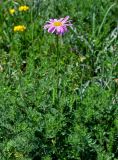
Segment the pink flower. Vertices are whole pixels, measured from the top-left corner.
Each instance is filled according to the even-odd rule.
[[[70,22],[69,20],[68,22],[69,16],[64,17],[66,18],[54,19],[50,19],[50,21],[48,21],[46,25],[45,24],[44,29],[48,29],[48,32],[53,33],[57,33],[55,34],[61,35],[66,32],[68,31],[67,28],[68,26],[72,26],[72,24]]]

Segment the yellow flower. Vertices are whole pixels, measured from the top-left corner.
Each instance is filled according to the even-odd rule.
[[[19,26],[14,26],[14,32],[22,32],[26,30],[26,27],[23,25],[17,25]]]
[[[29,7],[24,5],[25,6],[20,6],[19,9],[19,11],[25,11],[29,10]]]
[[[9,11],[12,16],[15,12],[15,9],[10,9]]]

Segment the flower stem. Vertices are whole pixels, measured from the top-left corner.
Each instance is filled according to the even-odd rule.
[[[56,49],[57,55],[57,107],[59,107],[59,72],[60,68],[59,65],[60,59],[59,46],[59,36],[57,34],[56,39],[56,43],[57,51]]]

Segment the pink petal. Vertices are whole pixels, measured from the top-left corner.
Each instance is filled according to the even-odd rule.
[[[61,27],[56,27],[57,34],[58,33],[59,33],[61,29]]]
[[[72,26],[72,24],[70,23],[68,23],[63,25],[67,26]]]
[[[45,26],[44,24],[44,29],[46,29],[50,27],[51,25],[50,24],[46,24]]]
[[[54,22],[57,22],[59,20],[55,19],[54,18]]]
[[[54,22],[54,19],[50,19],[49,23],[50,22]]]
[[[62,21],[64,24],[69,18],[69,16],[66,16]]]
[[[67,28],[68,27],[64,26],[63,27],[64,32],[67,32]]]
[[[59,21],[62,22],[62,20],[65,18],[60,18]]]
[[[51,26],[48,30],[48,32],[54,33],[53,32],[55,31],[55,27]]]
[[[65,32],[63,28],[61,28],[61,34],[63,34]]]
[[[57,34],[63,34],[64,32],[64,31],[63,27],[58,27],[56,28]]]

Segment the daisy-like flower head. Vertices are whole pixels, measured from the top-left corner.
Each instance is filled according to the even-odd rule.
[[[69,16],[64,17],[66,18],[54,19],[50,19],[50,21],[46,22],[48,23],[44,25],[44,29],[48,29],[48,32],[52,33],[56,33],[57,35],[61,35],[68,31],[67,28],[67,27],[72,26],[71,22],[67,19],[69,19]]]
[[[24,6],[20,6],[19,8],[19,12],[20,10],[21,12],[24,11],[28,11],[29,9],[29,7],[25,5]]]
[[[15,9],[9,9],[10,14],[13,15],[15,13]]]
[[[23,25],[17,25],[19,26],[14,26],[14,32],[22,32],[26,30],[26,27]]]

